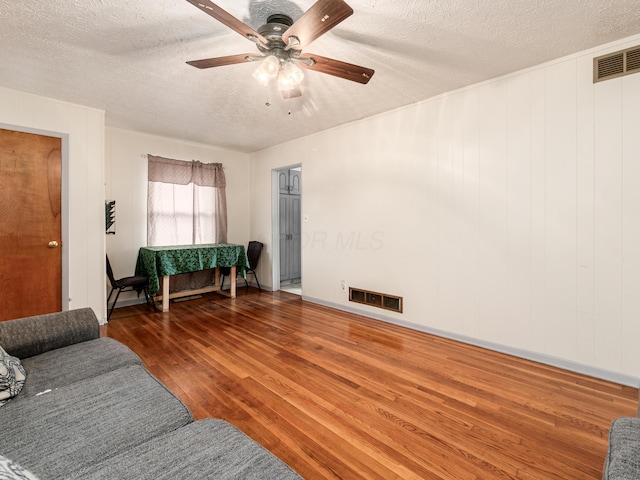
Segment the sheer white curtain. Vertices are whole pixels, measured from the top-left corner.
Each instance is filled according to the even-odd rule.
[[[198,161],[183,161],[148,155],[148,196],[147,241],[148,246],[223,243],[227,241],[226,183],[222,163],[202,163]]]

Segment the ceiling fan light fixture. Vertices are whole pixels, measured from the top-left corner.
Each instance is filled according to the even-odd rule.
[[[303,71],[296,65],[292,61],[288,60],[281,67],[278,76],[278,90],[283,91],[291,90],[297,87],[302,81],[304,77]]]
[[[258,81],[261,85],[266,86],[270,80],[276,78],[280,69],[280,62],[278,58],[273,55],[269,55],[264,58],[260,63],[259,67],[254,71],[253,75]]]
[[[279,13],[268,16],[265,24],[255,30],[227,12],[210,0],[186,0],[193,5],[255,44],[262,55],[256,56],[249,54],[230,55],[186,62],[192,66],[198,68],[207,68],[238,64],[250,61],[260,61],[260,66],[252,73],[261,85],[268,86],[271,80],[277,79],[277,88],[288,98],[301,96],[299,85],[303,82],[304,74],[300,67],[363,84],[368,83],[375,70],[333,59],[301,52],[311,43],[354,13],[352,8],[343,0],[318,0],[295,21],[288,15]]]

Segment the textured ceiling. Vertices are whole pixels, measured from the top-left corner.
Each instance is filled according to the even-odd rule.
[[[188,60],[257,52],[256,46],[184,0],[61,0],[50,2],[38,0],[0,0],[0,86],[19,90],[106,110],[107,125],[210,144],[243,151],[253,151],[432,97],[437,94],[640,33],[639,0],[346,0],[356,13],[308,46],[304,51],[372,68],[377,72],[367,86],[312,71],[305,71],[301,98],[283,101],[277,92],[258,85],[251,75],[257,64],[250,63],[200,70],[185,64]],[[311,0],[216,0],[221,7],[256,30],[271,13],[286,13],[295,20],[315,2]]]

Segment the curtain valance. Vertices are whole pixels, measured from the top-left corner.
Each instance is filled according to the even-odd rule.
[[[224,174],[222,163],[203,163],[199,161],[185,161],[166,158],[152,155],[148,155],[148,181],[184,185],[192,183],[199,186],[206,186],[220,188],[226,188],[226,180]]]

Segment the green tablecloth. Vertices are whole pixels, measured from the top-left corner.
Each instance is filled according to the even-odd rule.
[[[229,267],[236,266],[238,272],[244,276],[249,265],[244,246],[233,244],[204,244],[198,245],[140,247],[138,255],[135,274],[149,277],[149,295],[156,295],[160,288],[159,277],[169,275],[192,272],[219,267]]]

